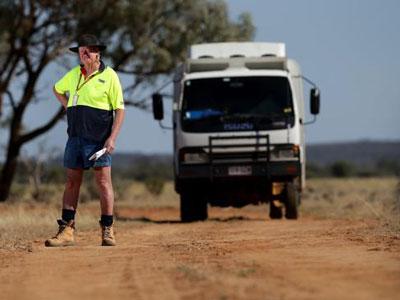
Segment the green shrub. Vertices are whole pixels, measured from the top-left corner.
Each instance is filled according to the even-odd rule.
[[[152,194],[157,196],[161,194],[163,190],[165,182],[164,180],[158,177],[154,177],[152,178],[146,178],[144,182],[147,190]]]

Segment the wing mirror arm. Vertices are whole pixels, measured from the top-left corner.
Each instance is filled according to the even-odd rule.
[[[171,130],[174,128],[172,127],[163,125],[162,121],[159,121],[159,125],[162,129],[166,129]]]

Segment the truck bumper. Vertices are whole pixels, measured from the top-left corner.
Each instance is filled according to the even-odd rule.
[[[271,178],[286,178],[301,176],[301,165],[299,161],[287,161],[281,162],[268,162],[268,164],[263,163],[241,164],[220,164],[216,165],[204,164],[180,164],[179,171],[178,179],[210,179],[217,178],[224,179],[222,178],[231,179],[240,177]],[[234,170],[239,170],[239,172],[232,172]],[[244,172],[240,172],[241,167]]]

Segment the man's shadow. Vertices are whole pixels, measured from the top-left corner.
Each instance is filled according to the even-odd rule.
[[[116,220],[120,222],[139,222],[157,224],[176,224],[183,223],[181,224],[191,223],[189,222],[183,222],[179,220],[154,220],[150,218],[142,216],[143,217],[132,217],[120,216],[116,216]],[[233,216],[225,218],[217,217],[209,218],[205,221],[223,222],[244,221],[264,221],[267,219],[257,218],[251,218],[244,216]]]

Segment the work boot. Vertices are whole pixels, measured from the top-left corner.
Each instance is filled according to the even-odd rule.
[[[109,226],[103,226],[100,220],[100,226],[102,230],[102,246],[115,246],[116,244],[116,242],[113,229],[113,225]]]
[[[71,246],[75,244],[74,235],[75,228],[74,225],[74,220],[69,220],[71,221],[67,222],[63,220],[57,220],[59,227],[58,233],[52,238],[49,239],[45,241],[45,246],[48,247],[56,247]]]

